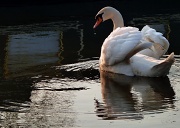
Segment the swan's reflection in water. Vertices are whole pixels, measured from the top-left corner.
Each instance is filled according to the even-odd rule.
[[[104,119],[134,119],[136,120],[143,119],[144,115],[149,114],[156,114],[161,113],[173,108],[174,106],[173,102],[175,93],[171,85],[168,77],[158,78],[133,77],[128,77],[124,75],[121,75],[104,72],[100,72],[101,83],[102,97],[103,101],[102,103],[97,100],[95,100],[96,108],[96,112],[98,117],[102,117]]]

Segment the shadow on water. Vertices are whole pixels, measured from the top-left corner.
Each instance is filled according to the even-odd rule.
[[[31,89],[33,80],[24,79],[25,80],[21,79],[17,80],[1,80],[0,85],[0,111],[15,112],[25,112],[30,109],[29,108],[30,99],[32,88]]]
[[[173,108],[174,108],[174,99],[175,93],[171,85],[168,77],[156,78],[134,77],[130,77],[123,75],[114,74],[105,72],[100,72],[101,86],[101,90],[103,102],[99,102],[96,98],[95,100],[96,110],[97,116],[102,118],[103,119],[107,120],[112,119],[118,119],[122,120],[127,119],[132,119],[139,120],[143,119],[144,115],[149,114],[155,114],[162,113],[168,109]]]

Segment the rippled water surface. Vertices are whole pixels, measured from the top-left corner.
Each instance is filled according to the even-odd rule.
[[[180,60],[179,43],[180,39],[178,35],[180,31],[179,26],[180,23],[178,14],[172,15],[164,14],[160,15],[146,16],[134,18],[127,22],[127,24],[139,27],[141,29],[144,24],[149,24],[158,31],[162,32],[166,38],[170,41],[171,46],[167,54],[175,52],[176,60],[167,77],[161,78],[128,77],[123,75],[117,75],[110,73],[99,72],[98,60],[102,43],[111,30],[111,28],[102,28],[108,25],[112,27],[110,22],[101,26],[95,31],[92,28],[94,21],[87,19],[75,21],[66,20],[55,22],[35,24],[10,26],[1,26],[0,29],[0,94],[0,126],[3,127],[58,127],[111,127],[125,127],[129,128],[150,127],[177,128],[180,124],[179,120],[180,116]]]

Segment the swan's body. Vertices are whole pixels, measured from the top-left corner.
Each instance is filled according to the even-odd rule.
[[[112,19],[114,25],[114,29],[111,33],[105,40],[103,44],[101,49],[100,64],[100,69],[105,71],[112,72],[120,74],[124,74],[130,76],[135,76],[133,75],[141,76],[145,76],[154,77],[167,75],[171,66],[174,61],[174,54],[172,53],[167,59],[163,60],[158,60],[167,50],[169,46],[169,42],[163,37],[161,33],[156,32],[155,30],[150,28],[146,25],[141,32],[139,29],[134,27],[123,27],[124,25],[122,17],[120,13],[115,9],[111,7],[106,7],[102,9],[101,9],[96,16],[97,21],[94,27],[94,28],[98,26],[101,22],[110,19]]]

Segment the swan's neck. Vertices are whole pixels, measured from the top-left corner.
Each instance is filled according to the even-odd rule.
[[[111,18],[113,22],[113,27],[114,25],[113,30],[114,30],[119,27],[124,27],[124,22],[122,16],[119,12],[115,12],[117,13],[114,13],[113,17]]]

